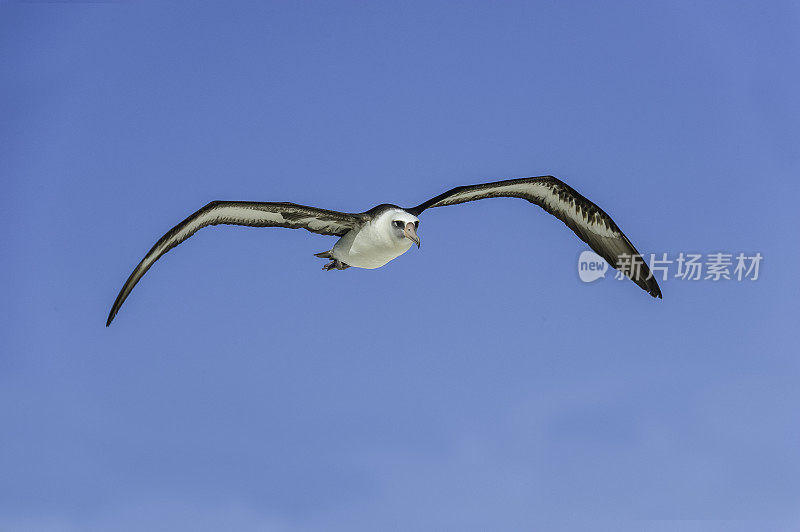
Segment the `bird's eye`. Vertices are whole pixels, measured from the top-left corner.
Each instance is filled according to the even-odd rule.
[[[404,224],[403,222],[398,220],[399,221],[394,221],[393,223],[396,227],[401,228],[405,225]]]

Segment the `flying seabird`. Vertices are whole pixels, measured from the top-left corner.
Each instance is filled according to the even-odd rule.
[[[509,197],[524,199],[539,206],[559,219],[612,266],[620,270],[651,296],[662,298],[660,288],[636,249],[611,218],[603,210],[556,177],[541,176],[456,187],[412,208],[403,208],[390,204],[382,204],[362,213],[347,213],[281,202],[212,201],[170,230],[154,245],[132,272],[120,291],[110,311],[106,326],[110,324],[135,285],[160,257],[204,227],[221,224],[266,227],[302,228],[314,233],[340,237],[332,249],[314,256],[331,260],[322,268],[326,270],[341,270],[353,267],[368,269],[378,268],[406,252],[414,244],[421,246],[417,232],[420,214],[427,209],[452,205],[488,198]]]

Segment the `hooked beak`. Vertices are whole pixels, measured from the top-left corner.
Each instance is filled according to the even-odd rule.
[[[414,223],[408,222],[405,226],[404,235],[409,239],[416,243],[418,248],[420,247],[420,240],[416,233],[416,228]]]

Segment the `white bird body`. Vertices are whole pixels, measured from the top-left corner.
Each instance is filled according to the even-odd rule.
[[[331,252],[332,257],[349,266],[367,269],[376,269],[401,255],[410,249],[413,244],[412,240],[398,235],[397,228],[392,224],[397,221],[414,224],[418,223],[418,218],[401,209],[391,209],[384,212],[361,227],[350,231],[337,241]]]

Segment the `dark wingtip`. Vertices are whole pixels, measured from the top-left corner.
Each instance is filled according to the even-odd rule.
[[[656,289],[656,290],[650,292],[650,295],[655,298],[659,299],[663,299],[662,292],[661,294],[660,290]]]
[[[108,316],[106,323],[106,327],[109,327],[115,318],[120,308],[122,303],[120,299],[122,295],[122,291],[113,304]]]
[[[659,299],[663,299],[662,293],[654,277],[652,277],[644,281],[645,282],[639,285],[650,295],[655,298]]]

